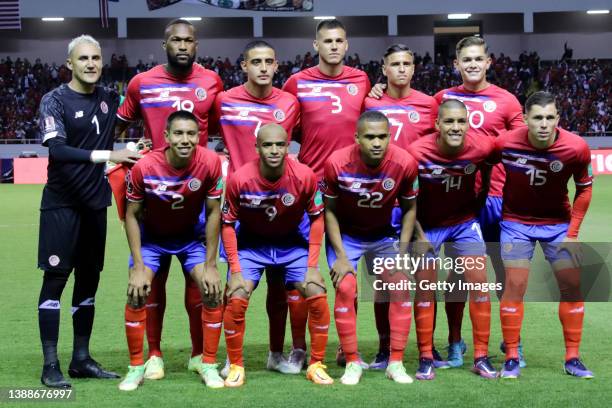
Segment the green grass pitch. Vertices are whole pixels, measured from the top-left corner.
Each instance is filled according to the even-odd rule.
[[[502,406],[608,406],[612,398],[612,305],[605,303],[587,304],[582,347],[584,362],[597,374],[594,380],[586,381],[563,375],[563,340],[555,303],[532,303],[527,305],[523,336],[528,367],[517,381],[486,381],[470,373],[468,364],[462,369],[439,371],[436,381],[401,386],[385,379],[382,372],[366,371],[359,386],[349,388],[338,383],[329,387],[318,387],[308,382],[303,375],[289,376],[265,371],[267,351],[267,320],[264,306],[265,282],[254,294],[248,311],[245,349],[247,384],[240,389],[208,390],[196,375],[186,372],[190,349],[187,320],[183,305],[183,278],[175,260],[167,288],[168,297],[162,344],[164,350],[167,376],[163,381],[149,381],[135,393],[123,393],[117,390],[117,381],[73,380],[77,400],[69,406],[149,407],[154,406],[352,406]],[[2,293],[0,311],[0,387],[38,387],[42,361],[37,324],[37,304],[42,274],[36,268],[38,221],[41,186],[0,185],[0,285]],[[97,311],[91,348],[93,356],[107,367],[124,375],[129,363],[124,331],[123,312],[127,280],[128,246],[114,209],[110,208],[106,263],[96,301]],[[581,238],[585,241],[610,242],[612,176],[603,176],[596,179],[592,204],[582,229]],[[358,329],[361,351],[367,361],[376,353],[377,342],[371,303],[362,302],[359,309]],[[61,364],[66,374],[72,346],[72,324],[69,311],[72,287],[71,281],[64,292],[59,347]],[[492,308],[492,328],[490,352],[497,367],[503,358],[498,348],[501,337],[497,303]],[[338,380],[343,371],[332,362],[339,339],[331,323],[327,357],[330,375]],[[413,324],[405,360],[408,371],[414,374],[417,360],[415,332]],[[436,343],[441,349],[447,333],[444,312],[439,314]],[[471,339],[469,319],[466,312],[463,335],[468,343],[467,363],[471,362]],[[224,342],[222,338],[219,360],[225,357]],[[288,329],[285,344],[289,348],[290,334]]]

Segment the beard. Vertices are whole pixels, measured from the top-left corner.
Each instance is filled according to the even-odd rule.
[[[194,54],[185,62],[179,61],[177,57],[167,52],[167,61],[169,66],[178,71],[189,71],[192,67],[192,66],[196,58]]]

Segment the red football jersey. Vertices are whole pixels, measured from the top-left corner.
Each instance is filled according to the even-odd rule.
[[[325,176],[322,185],[323,192],[326,196],[337,200],[337,215],[341,232],[367,239],[390,233],[391,223],[391,214],[395,202],[398,198],[413,199],[418,194],[417,163],[405,150],[390,144],[384,158],[380,165],[374,169],[367,166],[361,158],[359,145],[354,144],[333,153],[330,157],[325,167]]]
[[[539,225],[565,223],[570,221],[571,209],[567,186],[569,179],[573,177],[576,185],[584,186],[592,184],[591,158],[589,145],[579,136],[559,128],[557,140],[548,149],[538,150],[533,147],[528,140],[528,128],[523,128],[508,132],[496,139],[496,159],[501,161],[506,171],[506,179],[503,198],[503,219],[522,223]]]
[[[469,129],[467,133],[479,136],[497,137],[503,132],[525,126],[522,113],[522,107],[514,95],[502,88],[492,84],[478,92],[472,92],[465,89],[463,85],[443,90],[437,93],[434,97],[439,104],[448,99],[457,99],[463,102],[468,108]],[[502,197],[505,176],[503,166],[499,165],[494,167],[491,177],[489,195]],[[476,188],[480,189],[480,179],[478,179]]]
[[[268,181],[259,172],[259,159],[251,161],[229,175],[225,195],[225,200],[222,212],[224,222],[229,224],[240,220],[240,235],[246,234],[252,237],[263,237],[276,241],[280,238],[298,233],[298,227],[306,211],[309,215],[315,215],[323,211],[323,202],[321,194],[318,190],[316,176],[310,168],[287,157],[284,172],[281,178],[274,182]]]
[[[265,98],[261,99],[253,97],[247,90],[243,84],[220,94],[215,101],[215,111],[220,120],[221,135],[229,152],[230,165],[229,169],[230,173],[238,169],[248,162],[258,158],[255,146],[257,133],[262,125],[276,123],[282,126],[287,132],[290,139],[294,127],[298,125],[300,116],[299,104],[295,96],[276,88],[272,88],[272,92]]]
[[[297,96],[301,110],[301,145],[298,160],[313,169],[319,178],[323,178],[323,172],[326,160],[332,152],[354,143],[356,124],[362,110],[363,102],[371,87],[367,74],[360,70],[345,66],[342,73],[335,77],[330,77],[321,73],[318,67],[313,67],[294,74],[288,79],[283,88],[286,91]]]
[[[215,72],[207,69],[198,64],[193,64],[193,69],[188,76],[179,78],[171,76],[166,70],[164,65],[159,65],[145,72],[138,74],[129,82],[125,99],[118,111],[117,115],[120,119],[130,122],[140,120],[144,120],[145,137],[152,139],[154,149],[166,146],[163,133],[165,129],[167,117],[173,112],[180,110],[190,111],[198,118],[200,131],[199,145],[206,146],[208,138],[209,122],[209,112],[213,105],[216,95],[224,89],[221,79]]]
[[[195,228],[207,198],[221,198],[223,185],[221,170],[221,161],[218,155],[198,145],[189,166],[183,169],[176,169],[167,162],[165,155],[166,148],[156,150],[148,154],[138,161],[127,175],[127,199],[131,201],[144,201],[145,208],[143,225],[146,238],[154,240],[184,239],[195,238]]]
[[[434,133],[417,140],[407,150],[418,161],[419,183],[420,190],[417,205],[417,218],[424,228],[446,227],[460,224],[476,217],[477,213],[477,195],[475,187],[477,173],[485,164],[494,162],[494,139],[478,137],[473,134],[467,133],[463,149],[458,155],[451,157],[442,155],[437,145],[438,133]]]
[[[413,89],[407,97],[399,99],[393,98],[386,93],[379,99],[366,97],[364,104],[366,111],[371,110],[381,111],[389,120],[390,126],[391,142],[405,149],[413,142],[419,138],[428,134],[435,132],[435,121],[437,117],[438,107],[437,101],[432,97]]]

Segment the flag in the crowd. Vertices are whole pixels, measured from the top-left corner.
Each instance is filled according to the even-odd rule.
[[[19,5],[19,0],[0,0],[0,29],[21,29],[21,25]]]
[[[148,8],[149,10],[153,10],[169,6],[170,5],[177,3],[182,0],[146,0],[147,2]]]
[[[99,11],[101,26],[103,28],[109,28],[109,24],[108,20],[109,18],[108,3],[109,1],[114,2],[119,2],[119,0],[99,0]]]

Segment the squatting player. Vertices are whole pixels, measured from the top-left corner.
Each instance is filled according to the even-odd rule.
[[[89,355],[89,345],[94,319],[96,293],[104,260],[107,219],[107,208],[110,204],[110,188],[104,176],[104,165],[109,160],[118,163],[134,163],[140,156],[127,150],[113,151],[115,116],[119,103],[119,96],[115,91],[96,85],[102,73],[102,58],[100,44],[92,36],[83,35],[72,40],[68,46],[67,66],[72,72],[72,79],[43,96],[40,105],[40,127],[43,133],[43,145],[49,148],[48,180],[42,192],[38,256],[38,267],[44,271],[43,281],[38,304],[38,319],[44,359],[41,382],[48,387],[67,388],[71,386],[65,379],[60,369],[57,352],[60,317],[60,298],[71,271],[76,270],[72,301],[72,317],[74,333],[72,360],[69,367],[69,375],[74,378],[118,378],[117,374],[105,370]]]
[[[194,62],[196,56],[198,43],[195,28],[189,21],[178,19],[172,21],[166,26],[162,46],[166,50],[167,62],[135,76],[128,85],[125,102],[119,107],[117,130],[120,134],[133,122],[143,119],[146,138],[151,140],[154,150],[167,146],[164,136],[167,118],[171,113],[181,110],[191,112],[197,117],[200,133],[199,144],[206,147],[209,131],[216,132],[216,120],[210,116],[216,95],[223,90],[221,79],[214,71],[209,70]],[[148,299],[147,310],[147,335],[149,350],[149,357],[144,378],[153,379],[161,379],[164,375],[164,367],[161,348],[161,336],[166,302],[165,285],[168,275],[171,256],[166,256],[161,262]],[[192,371],[197,371],[202,352],[202,338],[200,301],[200,293],[194,280],[185,275],[185,307],[188,313],[192,347],[192,356],[187,367]]]
[[[119,385],[120,390],[129,391],[136,390],[145,379],[145,363],[143,357],[143,340],[148,310],[145,306],[151,290],[151,283],[160,266],[161,259],[174,255],[180,260],[183,270],[197,285],[201,294],[202,307],[201,316],[205,343],[201,346],[204,350],[201,360],[200,371],[203,381],[211,388],[223,388],[223,381],[219,375],[215,363],[223,315],[221,282],[216,263],[220,225],[220,199],[222,192],[222,180],[221,163],[219,156],[198,144],[199,138],[198,119],[192,113],[179,110],[168,117],[164,135],[168,146],[149,153],[132,168],[127,181],[127,205],[125,226],[129,246],[131,251],[127,302],[125,310],[125,324],[130,356],[130,364],[127,376]],[[198,219],[204,205],[206,206],[206,236],[205,247],[198,237],[197,229]]]
[[[432,250],[425,255],[434,260],[444,243],[446,256],[454,258],[457,265],[461,262],[466,282],[482,284],[487,283],[485,248],[477,216],[486,196],[487,182],[478,196],[475,189],[477,173],[484,172],[483,179],[489,181],[490,167],[485,160],[491,160],[494,147],[493,139],[479,137],[468,132],[468,113],[464,103],[450,98],[440,105],[436,125],[438,132],[421,138],[408,147],[408,151],[419,163],[419,188],[417,219],[422,230],[420,240],[430,245]],[[470,291],[470,313],[474,345],[474,360],[473,371],[484,378],[494,378],[498,375],[488,359],[488,346],[490,330],[490,300],[488,291]],[[417,289],[414,309],[420,358],[416,378],[422,380],[430,380],[435,377],[433,348],[434,310],[435,292]],[[436,265],[428,264],[416,273],[417,281],[437,281]]]
[[[486,74],[491,62],[486,43],[481,37],[470,36],[464,38],[457,43],[455,67],[460,73],[463,81],[462,85],[440,91],[434,96],[439,104],[448,99],[457,99],[463,102],[468,110],[468,134],[480,137],[498,137],[502,132],[524,126],[522,119],[522,108],[516,97],[509,92],[487,81]],[[479,218],[485,243],[499,243],[502,200],[502,191],[504,180],[503,167],[499,165],[493,168],[488,196]],[[463,354],[466,348],[461,336],[461,329],[465,302],[445,302],[449,328],[449,345],[448,362],[452,368],[463,366]],[[487,251],[495,271],[498,282],[503,282],[503,268],[499,253],[499,245],[489,245]],[[453,274],[451,279],[456,279],[457,275]],[[475,188],[479,189],[479,182]]]
[[[215,102],[215,112],[220,121],[220,129],[223,140],[229,154],[229,175],[245,164],[259,157],[255,146],[257,135],[263,124],[274,123],[281,125],[290,137],[294,128],[299,122],[299,106],[295,96],[272,86],[273,77],[278,67],[274,48],[267,42],[259,40],[247,44],[243,52],[242,68],[247,77],[247,81],[241,85],[219,94]],[[282,275],[267,272],[268,292],[266,304],[269,321],[269,332],[270,350],[267,365],[268,369],[289,373],[299,373],[302,368],[305,357],[305,327],[297,328],[292,325],[293,346],[289,361],[283,355],[284,338],[288,305],[287,299],[290,298],[289,307],[292,322],[301,319],[295,314],[308,313],[299,307],[303,300],[298,290],[290,288],[286,293]]]
[[[364,99],[370,89],[370,82],[366,72],[344,65],[344,58],[348,48],[348,44],[345,27],[339,20],[322,20],[317,26],[313,46],[319,57],[319,62],[317,66],[306,69],[291,76],[283,86],[283,90],[296,95],[300,104],[301,116],[300,133],[294,137],[301,144],[298,156],[299,161],[309,166],[315,172],[320,182],[323,178],[324,166],[328,158],[334,151],[353,144],[356,124],[363,107]],[[306,323],[305,319],[300,322],[295,322],[295,327],[302,327],[303,333]],[[341,364],[345,361],[340,349],[336,360]],[[360,363],[367,368],[367,363]]]
[[[397,199],[403,212],[400,243],[408,243],[412,236],[416,215],[417,164],[405,150],[390,144],[389,122],[385,115],[376,111],[368,111],[361,115],[357,124],[356,143],[333,153],[326,164],[324,180],[322,184],[326,202],[325,219],[327,243],[327,258],[336,292],[334,311],[337,330],[346,359],[346,370],[340,381],[344,384],[353,385],[359,383],[363,369],[359,361],[356,326],[357,262],[367,253],[385,253],[396,244],[398,239],[391,225],[391,213]],[[399,383],[411,383],[412,379],[406,372],[402,362],[411,323],[411,306],[407,292],[404,300],[394,301],[393,295],[401,297],[401,293],[392,294],[388,312],[390,325],[390,361],[386,370],[387,377]],[[389,280],[406,278],[401,272],[396,272]]]
[[[435,120],[437,116],[438,104],[434,98],[411,88],[411,80],[415,70],[413,53],[405,44],[394,44],[387,49],[383,57],[384,62],[382,70],[387,79],[385,91],[380,98],[366,97],[364,104],[365,110],[375,110],[384,113],[390,121],[391,143],[406,149],[413,142],[425,135],[435,131]],[[370,369],[386,369],[389,359],[389,339],[388,302],[375,302],[374,306],[377,330],[379,335],[379,351],[374,361],[368,365]],[[401,219],[401,208],[395,207],[393,213],[392,223],[399,231]]]
[[[580,270],[577,244],[579,229],[590,203],[592,192],[591,154],[587,143],[579,136],[557,127],[559,120],[558,109],[553,95],[546,92],[536,92],[525,102],[525,119],[527,127],[505,133],[496,140],[496,152],[506,171],[506,182],[504,186],[503,217],[501,224],[501,254],[506,270],[505,291],[500,304],[501,325],[506,347],[506,359],[501,374],[501,378],[517,378],[520,374],[518,347],[524,311],[523,300],[527,285],[530,263],[533,256],[536,241],[540,242],[546,259],[551,263],[561,294],[558,313],[562,325],[566,351],[565,358],[565,370],[567,374],[583,378],[592,378],[593,374],[580,360],[579,349],[582,333],[584,313],[584,304],[580,290]],[[572,176],[576,185],[576,191],[572,206],[569,202],[567,184]]]
[[[238,387],[244,384],[245,376],[242,350],[245,330],[245,317],[250,295],[257,285],[265,268],[271,272],[270,266],[284,278],[285,283],[292,283],[306,299],[311,343],[311,356],[306,378],[317,384],[333,384],[323,365],[330,318],[324,282],[318,270],[318,260],[323,233],[323,205],[315,174],[306,166],[287,158],[288,134],[279,124],[266,124],[259,130],[257,140],[259,158],[249,162],[229,176],[223,210],[222,238],[226,249],[230,267],[226,291],[228,300],[224,315],[224,329],[230,363],[230,371],[224,385],[231,387]],[[311,221],[309,240],[305,240],[298,228],[306,211]],[[235,223],[239,221],[240,229],[236,232]]]

